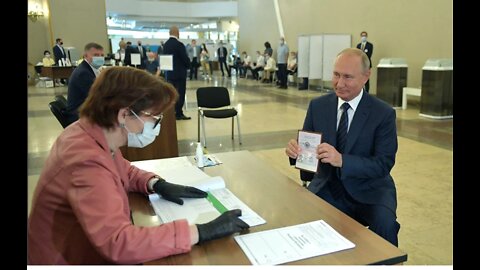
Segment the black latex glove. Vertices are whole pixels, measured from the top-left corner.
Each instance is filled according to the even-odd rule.
[[[181,205],[184,203],[181,197],[188,198],[203,198],[207,197],[207,193],[203,191],[193,187],[180,185],[169,183],[164,180],[158,180],[153,186],[154,191],[160,195],[165,199]]]
[[[225,212],[221,215],[215,219],[207,223],[203,224],[197,224],[199,235],[199,244],[206,241],[219,238],[239,232],[250,227],[247,223],[238,218],[241,214],[241,209],[236,209]]]

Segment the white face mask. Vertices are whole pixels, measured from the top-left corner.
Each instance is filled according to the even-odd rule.
[[[362,36],[361,39],[362,42],[366,42],[367,38],[366,36]]]
[[[130,132],[126,126],[124,126],[128,133],[127,142],[128,147],[142,148],[152,143],[158,135],[160,131],[161,123],[158,123],[156,127],[154,128],[153,129],[154,123],[147,121],[148,122],[143,121],[139,116],[132,111],[131,111],[144,125],[142,132],[143,133],[136,133]]]

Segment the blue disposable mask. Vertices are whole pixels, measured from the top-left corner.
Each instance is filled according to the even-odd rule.
[[[128,133],[127,142],[128,147],[142,148],[152,143],[159,134],[161,125],[159,122],[155,128],[154,127],[154,123],[148,121],[146,122],[141,119],[137,114],[132,111],[131,111],[136,117],[139,121],[140,121],[145,124],[141,133],[136,133],[130,132],[126,126],[124,126]]]
[[[367,37],[366,36],[362,36],[361,39],[362,42],[366,42],[367,41]]]
[[[96,56],[92,57],[91,67],[92,66],[97,69],[104,65],[105,61],[103,56],[98,57]]]

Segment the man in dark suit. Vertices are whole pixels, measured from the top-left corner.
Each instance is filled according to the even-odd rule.
[[[311,179],[308,189],[351,217],[358,221],[394,245],[398,246],[398,232],[401,226],[396,220],[396,212],[397,202],[395,185],[391,176],[390,172],[395,162],[395,156],[397,151],[396,114],[392,107],[361,89],[370,76],[370,72],[367,55],[358,49],[349,48],[342,51],[336,58],[333,73],[333,85],[336,92],[313,99],[310,103],[302,129],[322,133],[322,142],[316,149],[316,156],[319,161],[319,165],[315,173],[301,172],[301,179],[306,180]],[[296,140],[292,139],[288,144],[286,151],[292,165],[302,149]]]
[[[125,52],[124,61],[123,60],[125,66],[135,66],[131,64],[131,54],[134,53],[139,53],[138,49],[135,47],[133,47],[131,42],[129,40],[126,44]]]
[[[145,69],[145,61],[147,61],[147,57],[146,53],[147,51],[146,47],[142,45],[142,41],[140,40],[138,40],[137,43],[137,48],[138,52],[140,55],[140,65],[138,67],[141,69]]]
[[[367,55],[370,62],[369,67],[370,65],[370,70],[372,66],[371,59],[371,57],[373,53],[373,44],[367,41],[368,34],[366,31],[362,31],[361,34],[361,42],[357,44],[356,48],[357,48],[363,51]],[[367,80],[367,82],[365,84],[365,88],[366,92],[369,92],[369,80]]]
[[[186,46],[187,54],[190,60],[190,74],[189,76],[191,81],[193,78],[197,79],[198,69],[200,65],[200,57],[201,47],[197,45],[196,44],[196,40],[192,38],[191,44],[190,44]]]
[[[228,77],[231,77],[231,75],[230,71],[226,62],[228,53],[227,49],[224,46],[222,41],[220,41],[219,47],[217,50],[218,59],[220,67],[222,74],[223,77],[224,75],[223,65],[224,67],[225,65],[226,72],[227,70]]]
[[[186,49],[184,44],[178,40],[179,36],[179,30],[177,26],[172,26],[169,31],[170,37],[165,43],[163,49],[163,53],[166,55],[173,55],[173,71],[166,71],[166,77],[167,81],[173,85],[176,89],[178,91],[179,97],[175,105],[176,120],[188,120],[192,117],[185,116],[182,109],[184,104],[186,91],[186,84],[187,70],[190,65],[190,61],[187,54]]]
[[[65,62],[67,57],[67,56],[65,51],[63,47],[63,41],[61,38],[57,38],[56,41],[56,45],[52,48],[54,55],[55,60],[55,64],[58,66],[63,66],[67,63]],[[66,80],[64,79],[60,79],[60,83],[63,84],[67,83],[66,82]]]
[[[161,42],[157,49],[157,55],[162,55],[163,53],[163,49],[164,43],[162,40]]]
[[[61,38],[57,38],[56,40],[56,44],[53,48],[54,56],[55,60],[55,64],[58,66],[63,65],[58,63],[62,58],[65,62],[66,56],[67,58],[66,53],[63,47],[63,41]]]
[[[88,95],[91,86],[100,72],[98,69],[104,64],[104,50],[101,45],[92,42],[87,44],[84,49],[84,60],[73,70],[68,86],[67,107],[64,113],[69,122],[71,123],[79,119],[78,110]]]

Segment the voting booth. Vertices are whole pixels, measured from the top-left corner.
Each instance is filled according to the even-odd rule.
[[[420,116],[436,119],[444,119],[453,118],[453,59],[428,59],[422,69],[422,80],[420,106]]]
[[[407,76],[408,66],[404,58],[381,58],[377,67],[377,91],[376,96],[389,104],[393,107],[402,107],[402,93],[403,87],[407,87]]]

